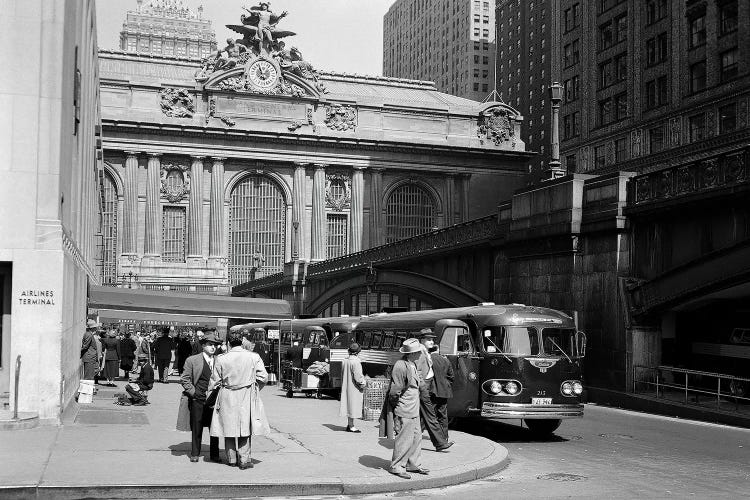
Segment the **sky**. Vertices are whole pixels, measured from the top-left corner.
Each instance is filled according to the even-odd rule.
[[[279,24],[279,29],[295,31],[297,35],[286,39],[287,46],[295,46],[299,48],[304,58],[319,70],[374,75],[382,75],[382,46],[383,16],[395,0],[272,0],[270,9],[279,14],[286,9],[290,13]],[[224,47],[227,37],[240,38],[238,34],[226,29],[225,24],[239,24],[243,5],[249,8],[257,4],[256,0],[183,0],[196,14],[198,5],[204,5],[203,18],[211,20],[219,48]],[[96,0],[98,45],[103,49],[119,49],[119,35],[127,11],[136,9],[136,0]]]

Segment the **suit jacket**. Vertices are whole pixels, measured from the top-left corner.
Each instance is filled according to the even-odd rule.
[[[202,373],[204,365],[204,360],[202,352],[191,356],[186,359],[183,371],[180,377],[180,382],[184,389],[181,397],[176,428],[180,431],[191,431],[190,406],[190,402],[195,393],[195,385],[199,379]],[[214,369],[216,366],[216,357],[214,357]]]
[[[172,352],[175,348],[174,342],[170,337],[166,336],[161,336],[156,339],[152,345],[152,348],[155,354],[156,359],[171,359],[172,355]]]
[[[430,389],[430,393],[437,397],[449,399],[453,396],[452,389],[452,384],[454,380],[454,372],[450,361],[444,356],[438,353],[431,353],[434,375]]]
[[[84,334],[82,339],[81,352],[81,359],[85,362],[98,362],[97,349],[97,344],[94,339],[94,335],[88,329]]]

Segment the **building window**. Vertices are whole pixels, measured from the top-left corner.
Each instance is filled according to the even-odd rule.
[[[478,82],[474,82],[473,85],[473,90],[475,91],[479,91],[479,84]]]
[[[483,65],[489,64],[489,60],[488,56],[483,56],[482,59],[482,64],[485,64]]]
[[[737,126],[736,105],[733,103],[719,107],[718,111],[719,115],[719,133],[721,134],[730,132],[736,130]]]
[[[580,125],[579,112],[573,112],[563,117],[563,139],[567,140],[577,136],[580,134]]]
[[[348,234],[347,236],[348,220],[347,215],[343,214],[327,214],[327,248],[326,259],[334,258],[348,254]]]
[[[659,126],[649,130],[649,148],[650,153],[654,153],[660,151],[664,148],[664,142],[665,132],[663,126]]]
[[[564,88],[565,102],[568,103],[572,102],[578,99],[579,93],[579,77],[580,76],[576,75],[564,81]]]
[[[474,55],[474,63],[477,64],[480,62],[480,56],[478,55]]]
[[[701,61],[690,66],[690,91],[694,93],[706,88],[706,66],[705,61]]]
[[[611,98],[607,98],[599,101],[599,122],[600,126],[606,125],[615,121],[623,119],[627,116],[627,93],[622,93]]]
[[[569,8],[564,11],[564,15],[565,33],[574,29],[579,25],[580,13],[580,3],[575,3]]]
[[[599,26],[599,49],[603,50],[627,39],[627,15],[626,14],[617,17]]]
[[[575,173],[577,170],[577,159],[575,154],[571,154],[573,155],[569,155],[565,156],[565,167],[568,173]]]
[[[728,81],[737,77],[738,73],[738,50],[736,47],[723,53],[720,56],[720,69],[721,81],[724,82]]]
[[[146,53],[150,52],[150,44],[148,39],[141,39],[139,45],[139,51],[142,52]]]
[[[650,66],[660,63],[666,60],[668,51],[668,42],[667,33],[662,33],[657,36],[646,41],[646,55],[647,65]]]
[[[737,1],[733,0],[725,3],[719,6],[719,34],[724,35],[737,30],[738,18],[738,8]]]
[[[599,88],[602,89],[620,81],[624,81],[627,77],[627,53],[622,53],[609,60],[602,62],[599,66]]]
[[[488,90],[488,84],[482,84],[482,90],[483,92],[487,92]]]
[[[693,18],[689,20],[690,41],[689,48],[693,48],[704,45],[706,41],[705,18],[705,14]]]
[[[599,11],[600,13],[608,10],[618,4],[626,0],[599,0],[598,3],[599,7]]]
[[[163,206],[162,228],[163,236],[162,260],[165,262],[185,262],[186,211],[186,208],[178,206]]]
[[[128,52],[136,52],[137,48],[137,40],[134,38],[128,38],[127,43],[127,48]]]
[[[594,169],[598,169],[602,168],[606,166],[606,145],[601,145],[594,148]]]
[[[435,203],[425,189],[418,185],[409,183],[397,187],[389,196],[386,205],[386,244],[428,232],[435,226]]]
[[[191,58],[197,58],[199,54],[199,50],[198,46],[192,45],[190,45],[188,49],[188,53]]]
[[[571,66],[579,62],[580,57],[579,46],[579,40],[577,39],[564,46],[564,63],[565,67]]]
[[[109,173],[105,172],[101,184],[102,200],[101,225],[102,235],[101,263],[102,267],[102,284],[117,284],[117,227],[118,205],[118,197],[115,183]]]
[[[689,133],[689,138],[690,142],[693,142],[701,140],[705,138],[706,126],[705,114],[703,113],[702,113],[688,117],[688,121]]]
[[[620,163],[624,162],[627,158],[627,146],[628,142],[626,137],[622,137],[615,140],[615,162]]]
[[[663,19],[667,14],[667,0],[646,0],[646,24],[652,24],[659,20]]]
[[[167,56],[173,56],[174,54],[174,42],[170,40],[164,42],[164,55]]]
[[[285,244],[287,204],[279,187],[271,180],[263,176],[248,176],[235,185],[230,196],[229,227],[229,267],[230,283],[237,284],[246,282],[254,276],[259,277],[282,271],[285,258]]]
[[[645,84],[645,94],[646,108],[648,109],[663,105],[667,103],[667,79],[666,75],[650,81]]]
[[[152,46],[152,54],[159,55],[161,55],[162,51],[162,41],[160,40],[153,40],[151,44]]]

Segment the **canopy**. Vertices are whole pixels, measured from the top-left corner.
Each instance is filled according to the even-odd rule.
[[[215,325],[217,318],[234,318],[260,321],[291,318],[291,311],[289,302],[282,300],[195,294],[188,293],[109,287],[91,286],[89,292],[89,309],[99,309],[100,317],[117,321],[131,319],[141,323],[148,321],[167,321],[167,323],[151,323],[171,325],[170,321],[178,322],[175,326],[193,326],[196,322],[201,326]]]

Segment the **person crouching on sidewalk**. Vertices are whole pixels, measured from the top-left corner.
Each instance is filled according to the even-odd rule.
[[[154,380],[154,372],[147,356],[142,355],[138,357],[138,364],[140,368],[139,376],[135,382],[127,384],[125,388],[131,399],[131,403],[136,406],[140,406],[149,404],[147,393],[153,388]]]
[[[180,379],[184,390],[181,398],[177,426],[178,431],[192,431],[192,444],[190,458],[190,462],[198,462],[201,451],[203,428],[211,425],[213,409],[207,403],[208,389],[211,378],[214,371],[216,346],[221,342],[214,334],[209,334],[201,339],[202,353],[190,356],[186,359]],[[221,462],[219,451],[219,438],[211,436],[210,441],[209,456],[211,461]]]

